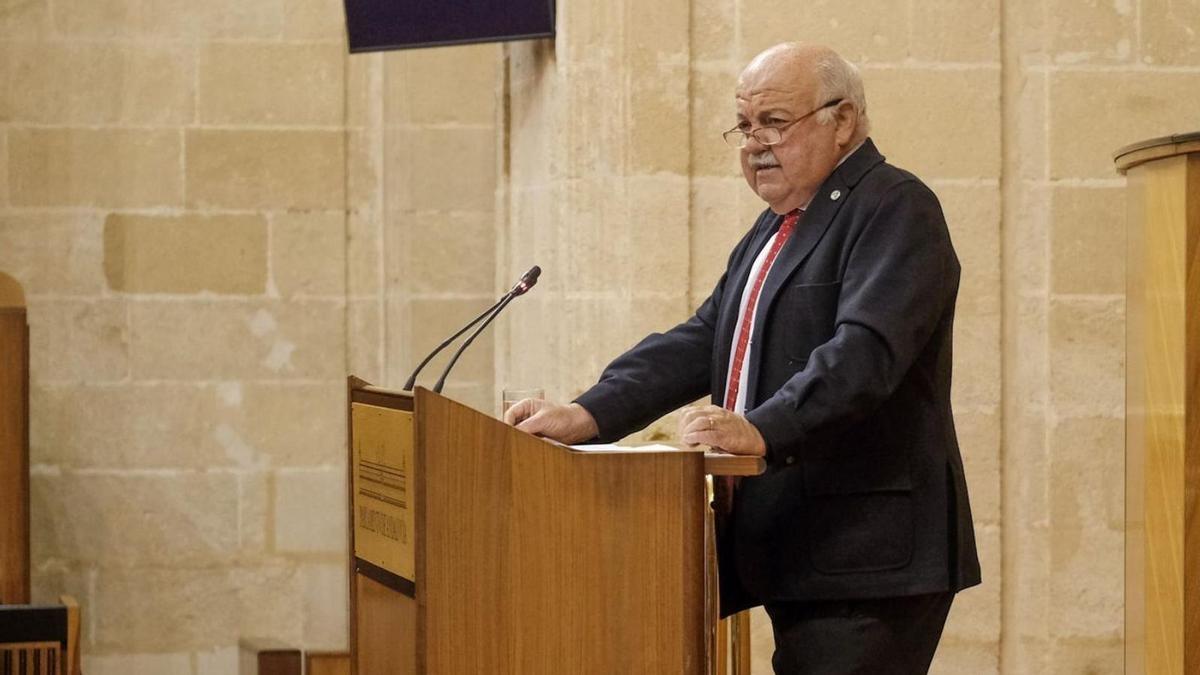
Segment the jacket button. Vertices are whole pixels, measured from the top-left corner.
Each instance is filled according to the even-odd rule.
[[[787,456],[785,460],[785,464],[792,465],[795,461],[795,457],[793,456]]]

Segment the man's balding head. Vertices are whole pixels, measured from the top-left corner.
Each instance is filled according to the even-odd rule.
[[[789,42],[775,45],[758,54],[743,70],[738,79],[738,92],[758,80],[773,75],[789,79],[815,93],[811,105],[815,106],[830,100],[842,99],[850,102],[858,112],[856,143],[869,135],[870,128],[863,84],[858,68],[827,46]],[[828,124],[833,118],[833,111],[823,111],[817,114],[819,123]]]
[[[770,74],[778,73],[797,81],[815,76],[815,64],[822,58],[826,58],[830,55],[837,55],[830,49],[820,45],[812,45],[792,42],[774,45],[755,56],[746,66],[739,77],[739,88],[752,83]]]
[[[739,76],[736,91],[739,130],[751,132],[768,127],[776,127],[782,130],[782,141],[768,147],[751,137],[742,151],[743,172],[749,184],[775,211],[783,213],[805,205],[845,152],[867,137],[869,128],[861,79],[856,68],[827,46],[783,43],[763,51],[748,64]],[[804,118],[811,113],[814,120]]]

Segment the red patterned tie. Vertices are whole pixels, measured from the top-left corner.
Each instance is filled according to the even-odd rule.
[[[785,217],[761,267],[753,282],[746,304],[738,333],[735,351],[729,374],[724,407],[733,411],[738,397],[743,364],[753,326],[757,303],[764,282],[775,259],[794,229],[799,217],[799,211],[793,211]]]
[[[736,340],[736,347],[729,372],[724,407],[729,410],[734,410],[738,398],[742,369],[756,313],[756,307],[763,284],[778,254],[792,233],[799,218],[800,211],[793,211],[786,216],[753,282],[743,313]],[[716,501],[720,512],[727,513],[731,510],[733,493],[736,482],[733,476],[720,476],[716,486]]]

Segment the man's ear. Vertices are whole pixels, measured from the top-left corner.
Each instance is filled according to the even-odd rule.
[[[836,142],[841,146],[847,146],[854,136],[858,123],[858,112],[854,104],[848,101],[843,101],[835,108],[836,134]]]

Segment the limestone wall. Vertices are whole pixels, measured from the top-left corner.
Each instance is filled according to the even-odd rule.
[[[382,357],[381,372],[368,378],[400,388],[424,355],[491,304],[499,294],[495,284],[497,230],[494,216],[496,162],[498,139],[496,129],[499,46],[493,44],[408,51],[349,57],[378,83],[378,94],[368,93],[366,99],[373,110],[366,146],[379,157],[379,170],[366,181],[350,181],[377,202],[378,217],[363,218],[381,232],[374,262],[380,272],[381,314],[371,320],[383,330],[375,349]],[[493,333],[489,331],[458,361],[443,393],[487,412],[495,413],[499,397],[492,384]],[[418,382],[432,388],[453,349],[428,366]],[[357,337],[367,349],[377,335]]]
[[[536,262],[546,270],[541,284],[465,356],[447,392],[491,412],[501,385],[539,385],[563,399],[587,387],[611,357],[645,334],[683,320],[714,284],[730,247],[762,206],[744,185],[718,133],[732,125],[732,84],[741,65],[760,49],[785,38],[826,41],[863,67],[876,141],[891,161],[924,177],[943,202],[964,270],[956,337],[955,404],[986,580],[957,601],[935,669],[943,673],[1120,673],[1122,628],[1123,185],[1108,159],[1113,148],[1146,137],[1195,128],[1200,92],[1200,9],[1157,0],[858,3],[697,0],[560,3],[558,40],[348,57],[339,1],[16,0],[0,4],[0,268],[26,286],[32,335],[34,595],[76,594],[85,608],[85,667],[89,673],[232,673],[238,636],[271,636],[314,648],[339,648],[346,641],[343,377],[349,372],[397,388],[419,356]],[[756,672],[768,672],[769,637],[759,616]],[[670,419],[645,435],[670,436]]]
[[[124,0],[34,0],[0,5],[0,268],[18,277],[29,291],[32,340],[33,584],[38,601],[72,592],[84,606],[84,669],[91,674],[235,673],[238,636],[263,635],[326,648],[343,647],[346,636],[343,391],[347,366],[346,277],[347,139],[358,122],[347,118],[347,68],[338,2],[136,2]]]
[[[233,673],[238,637],[272,637],[311,648],[343,649],[347,635],[344,392],[347,372],[399,387],[416,358],[493,295],[496,46],[352,58],[347,55],[339,0],[277,0],[249,3],[34,0],[0,6],[0,266],[28,289],[32,344],[33,584],[39,601],[72,592],[84,606],[85,668],[91,674]],[[491,342],[485,339],[462,361],[448,393],[481,407],[493,405]]]

